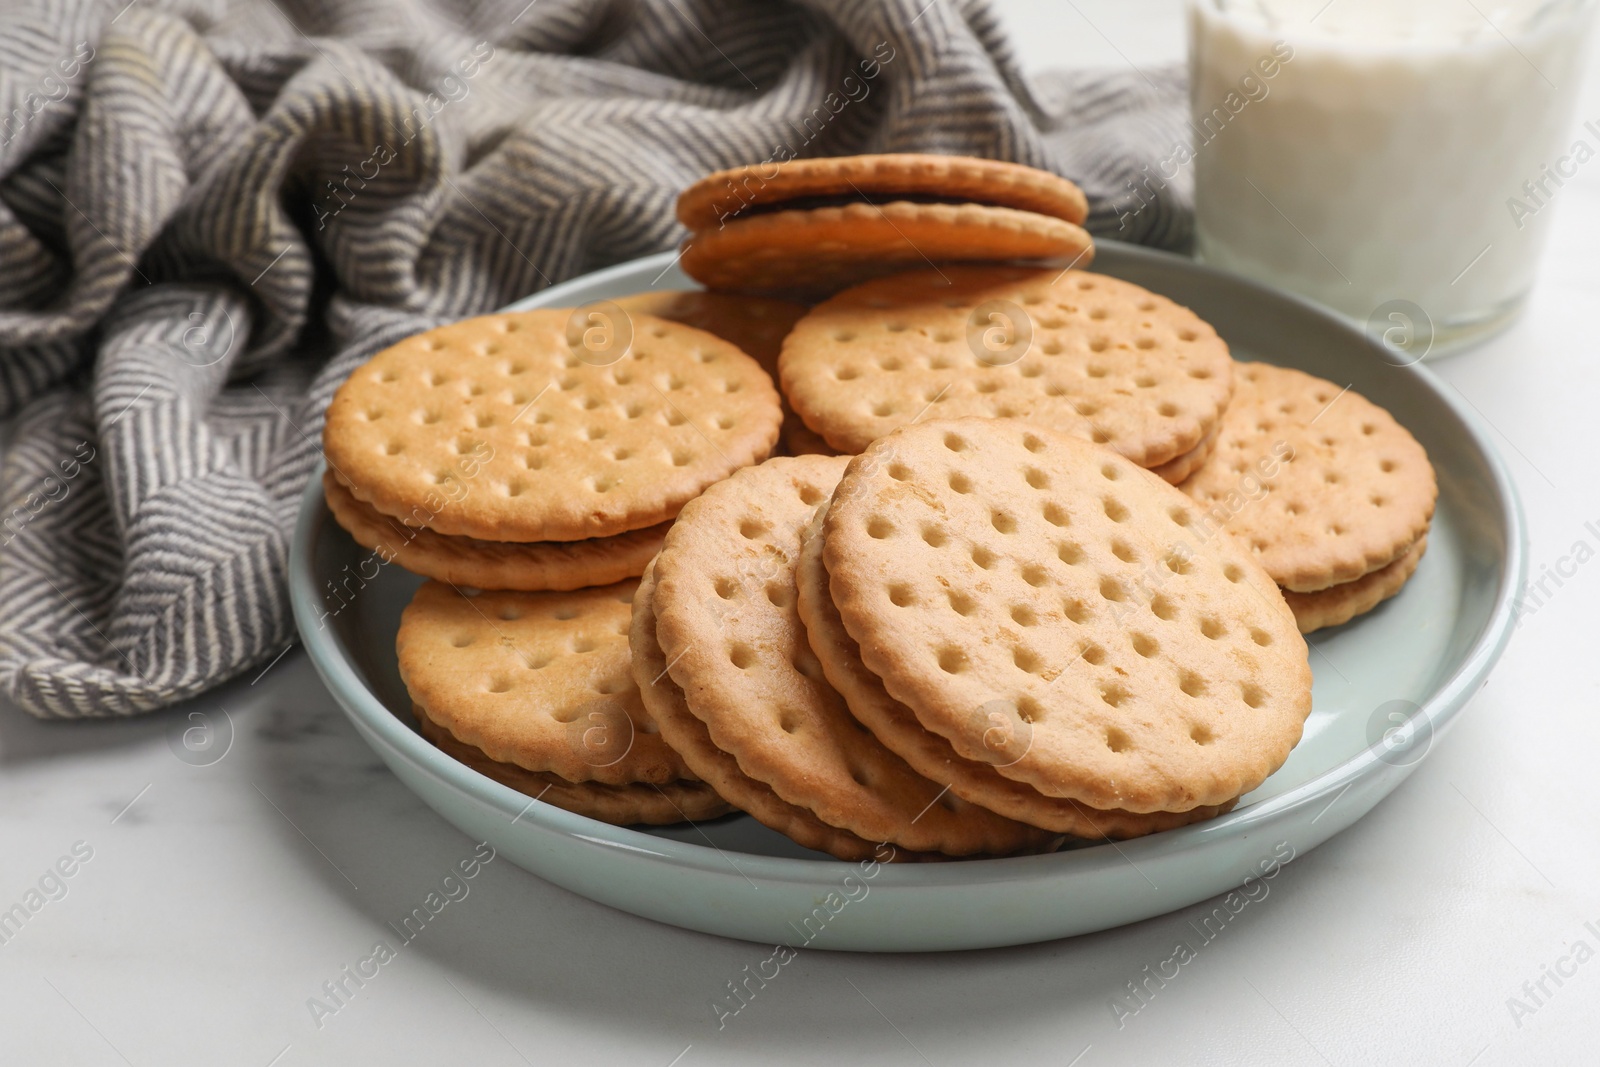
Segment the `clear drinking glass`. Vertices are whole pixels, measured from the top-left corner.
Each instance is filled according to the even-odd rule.
[[[1600,116],[1577,128],[1572,117],[1596,0],[1190,0],[1191,156],[1196,183],[1197,253],[1204,260],[1316,299],[1364,325],[1403,363],[1459,348],[1508,324],[1524,305],[1552,214],[1565,186],[1600,153]]]

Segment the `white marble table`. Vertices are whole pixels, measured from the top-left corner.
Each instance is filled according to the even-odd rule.
[[[1120,1028],[1110,999],[1170,951],[1197,908],[1096,936],[1026,948],[935,957],[801,956],[720,1032],[710,1005],[731,978],[771,949],[674,930],[590,904],[498,860],[483,866],[469,887],[360,987],[345,977],[441,880],[474,846],[402,787],[344,722],[300,651],[186,709],[127,723],[48,725],[0,707],[0,910],[44,884],[52,898],[0,946],[0,1064],[107,1065],[424,1063],[693,1065],[723,1063],[1372,1064],[1596,1063],[1600,1023],[1600,824],[1595,606],[1600,565],[1582,567],[1524,625],[1498,672],[1412,778],[1359,825],[1290,865],[1259,901]],[[1437,367],[1495,426],[1532,520],[1534,574],[1584,542],[1600,548],[1593,444],[1600,373],[1593,317],[1600,286],[1600,167],[1590,167],[1562,191],[1555,237],[1529,315],[1507,335]],[[1028,67],[1159,62],[1182,53],[1177,5],[1163,0],[1004,3]],[[168,743],[190,709],[218,718],[223,708],[235,733],[226,757],[205,767],[180,762]],[[347,991],[336,1010],[312,1013],[308,1001],[341,979]],[[1580,114],[1600,119],[1600,80],[1592,76]],[[1542,1003],[1514,1018],[1507,998],[1528,999],[1527,982]]]

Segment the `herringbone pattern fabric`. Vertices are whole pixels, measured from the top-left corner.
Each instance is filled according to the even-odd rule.
[[[792,155],[921,150],[993,156],[1050,168],[1079,180],[1092,195],[1095,229],[1168,246],[1188,238],[1180,188],[1120,232],[1112,201],[1184,136],[1180,80],[1174,73],[1061,77],[1034,87],[1017,72],[993,15],[981,0],[222,0],[189,3],[56,0],[0,11],[0,414],[15,418],[0,483],[0,697],[43,717],[131,715],[189,697],[272,657],[293,634],[283,578],[297,498],[316,460],[322,408],[348,371],[382,346],[445,320],[482,312],[599,266],[673,247],[681,235],[670,210],[677,190],[710,169]]]

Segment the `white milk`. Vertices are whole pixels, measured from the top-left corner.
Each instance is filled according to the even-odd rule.
[[[1519,309],[1531,284],[1539,249],[1563,185],[1600,153],[1600,114],[1587,126],[1573,126],[1572,114],[1593,0],[1191,0],[1190,52],[1198,254],[1209,262],[1312,297],[1362,322],[1389,323],[1396,300],[1416,304],[1438,334],[1436,349],[1504,324]]]

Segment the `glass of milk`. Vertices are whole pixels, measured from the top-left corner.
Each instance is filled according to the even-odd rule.
[[[1365,326],[1402,363],[1459,348],[1509,323],[1524,304],[1547,228],[1565,185],[1590,165],[1600,174],[1600,114],[1581,125],[1572,117],[1596,0],[1190,0],[1190,54],[1193,143],[1188,160],[1162,161],[1163,173],[1193,162],[1199,257],[1208,262],[1317,299]]]

